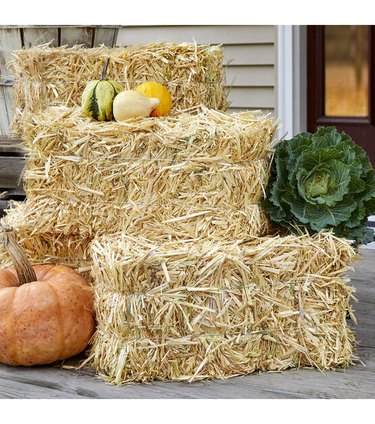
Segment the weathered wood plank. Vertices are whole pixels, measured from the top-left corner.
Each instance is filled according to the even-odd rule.
[[[362,348],[375,348],[375,328],[374,324],[375,320],[375,307],[374,303],[365,303],[360,301],[359,303],[354,306],[355,314],[358,320],[358,324],[351,323],[351,327],[356,335],[356,340]]]
[[[353,302],[353,306],[355,309],[362,308],[362,303],[368,303],[375,304],[375,298],[374,292],[375,282],[374,267],[375,259],[375,250],[373,249],[359,248],[360,256],[353,264],[354,270],[349,273],[353,285],[358,291],[353,295],[361,301],[358,304]]]
[[[58,398],[71,399],[87,399],[87,396],[82,396],[78,393],[68,393],[61,390],[57,388],[42,388],[36,385],[28,383],[19,382],[15,382],[8,379],[0,379],[0,398],[9,399],[13,399],[20,398],[20,393],[22,393],[22,399],[54,399]]]
[[[8,188],[0,187],[0,199],[7,200],[13,200],[11,199],[17,200],[21,200],[25,198],[26,196],[21,183],[19,186],[16,186],[12,188]]]
[[[5,198],[8,199],[25,195],[23,188],[23,185],[20,179],[25,163],[25,153],[22,147],[21,140],[14,138],[0,136],[0,193],[6,192]],[[7,202],[1,202],[0,209],[4,209],[8,206]]]
[[[88,47],[92,47],[93,43],[94,35],[94,27],[61,27],[61,39],[60,44],[63,45],[73,46],[77,44],[82,44]]]
[[[358,325],[352,323],[351,326],[355,332],[357,340],[361,347],[368,347],[375,348],[375,269],[374,265],[375,259],[375,250],[371,250],[360,248],[359,250],[360,254],[358,259],[353,262],[353,271],[349,272],[349,276],[351,279],[351,283],[356,289],[355,297],[359,300],[356,302],[352,301],[352,307],[356,316],[358,321]]]
[[[11,75],[6,65],[11,58],[13,50],[22,48],[22,43],[21,36],[19,28],[14,28],[0,27],[0,75],[3,77],[9,76]]]
[[[374,285],[375,281],[360,279],[362,280],[357,280],[357,285],[360,281],[361,287],[361,302],[359,303],[369,303],[375,306],[375,299],[371,296],[373,289],[370,285]],[[354,304],[354,305],[356,309],[359,304],[355,303]],[[354,296],[357,297],[357,293],[354,293]]]
[[[25,158],[18,156],[8,156],[6,157],[0,156],[0,190],[9,189],[15,189],[19,188],[21,192],[20,195],[23,192],[22,187],[22,182],[20,182],[20,177],[24,168],[25,162]]]
[[[0,193],[3,193],[2,198],[8,200],[14,199],[15,200],[22,199],[25,197],[25,193],[21,185],[13,188],[0,188]]]
[[[0,76],[0,86],[13,86],[14,82],[14,78],[11,76]]]
[[[6,214],[5,212],[6,208],[7,210],[9,205],[8,201],[4,200],[0,200],[0,218],[1,218]],[[3,196],[1,190],[0,191],[0,197],[2,197]]]
[[[82,397],[99,398],[127,398],[131,399],[142,398],[210,398],[225,397],[228,387],[220,382],[202,383],[195,383],[191,385],[183,383],[157,383],[146,385],[136,385],[120,387],[107,385],[92,375],[81,375],[74,371],[53,369],[49,368],[45,370],[40,368],[28,369],[12,368],[0,365],[0,380],[3,384],[4,389],[0,386],[0,397],[21,398],[20,394],[25,392],[26,398],[54,398],[58,392],[60,398]],[[243,398],[243,385],[231,385],[232,389],[229,393],[228,398]],[[252,388],[260,398],[270,397],[267,392],[263,392],[263,388],[254,384]],[[290,392],[293,398],[306,398],[303,394]],[[279,398],[286,394],[275,390],[274,397]],[[5,390],[8,384],[11,390]],[[18,385],[19,393],[15,390]],[[36,376],[33,375],[36,370]]]
[[[28,48],[49,42],[51,42],[51,46],[56,47],[58,46],[58,27],[45,28],[35,27],[24,27],[23,32],[24,48]]]
[[[96,47],[102,44],[103,44],[108,47],[113,47],[115,44],[117,38],[118,30],[117,28],[107,27],[103,27],[99,28],[96,28],[94,38],[93,47]]]
[[[10,121],[8,116],[8,112],[6,102],[6,93],[5,93],[8,89],[10,87],[0,86],[0,135],[3,134],[9,134]]]
[[[0,27],[0,76],[4,78],[11,75],[6,66],[7,62],[10,60],[12,51],[18,49],[22,48],[22,44],[20,30],[19,28],[12,28]],[[0,134],[7,135],[9,134],[9,127],[13,117],[13,98],[12,87],[7,85],[0,85]]]
[[[25,152],[22,146],[22,142],[20,139],[11,137],[4,137],[0,135],[0,156],[11,153],[16,154],[20,156],[23,156]]]
[[[107,385],[90,372],[83,373],[80,371],[60,369],[55,367],[14,368],[0,364],[0,379],[3,383],[4,390],[0,390],[0,397],[21,398],[25,397],[44,398],[58,397],[63,398],[79,397],[102,398],[126,398],[130,399],[145,398],[230,398],[367,398],[375,398],[375,349],[360,350],[360,354],[366,366],[359,364],[345,369],[323,373],[313,369],[291,370],[280,373],[255,373],[247,376],[234,378],[222,381],[198,382],[192,384],[173,382],[156,382],[152,384],[138,384],[119,387]],[[34,388],[32,394],[25,384]],[[10,391],[5,390],[7,386],[11,387]]]

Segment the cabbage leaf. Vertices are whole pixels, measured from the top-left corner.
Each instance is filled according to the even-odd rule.
[[[299,227],[305,227],[311,234],[324,230],[332,230],[338,236],[353,240],[357,244],[366,243],[374,239],[373,231],[366,227],[367,216],[375,214],[375,172],[365,151],[354,142],[345,132],[339,133],[335,127],[319,127],[314,134],[304,132],[289,140],[281,141],[276,147],[271,172],[271,176],[267,187],[264,205],[266,212],[273,223],[294,230]]]

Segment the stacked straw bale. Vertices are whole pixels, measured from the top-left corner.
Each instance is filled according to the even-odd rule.
[[[247,240],[199,241],[182,241],[158,243],[139,237],[130,237],[124,233],[94,239],[90,246],[93,262],[92,274],[95,286],[98,329],[94,337],[90,357],[97,372],[111,383],[120,384],[133,381],[150,381],[156,379],[189,380],[228,377],[260,370],[280,371],[291,367],[314,366],[323,370],[352,363],[354,336],[346,324],[347,311],[351,312],[349,303],[353,290],[343,276],[354,253],[349,243],[328,233],[321,233],[313,237],[299,236],[251,238]]]
[[[80,106],[82,92],[88,81],[99,78],[105,59],[110,58],[107,77],[123,83],[126,89],[132,89],[142,82],[151,80],[160,82],[167,86],[172,96],[172,115],[200,104],[213,109],[226,110],[228,105],[227,94],[224,85],[225,78],[222,65],[223,55],[221,46],[199,45],[192,43],[152,43],[152,44],[113,48],[102,47],[89,49],[82,46],[50,48],[47,44],[13,52],[14,59],[8,65],[11,71],[15,75],[14,96],[16,115],[14,131],[19,131],[22,124],[20,120],[23,112],[30,111],[34,113],[50,106],[64,105],[68,107]]]
[[[353,359],[354,334],[348,329],[345,320],[353,290],[344,276],[354,252],[349,243],[326,232],[313,236],[269,236],[269,223],[260,205],[267,182],[277,122],[257,112],[225,114],[227,103],[222,70],[222,51],[220,47],[160,43],[119,49],[52,48],[45,46],[16,52],[11,67],[16,76],[15,99],[17,110],[14,128],[21,134],[27,154],[27,164],[23,175],[27,201],[11,208],[3,222],[14,227],[20,242],[33,262],[60,262],[90,273],[95,289],[98,329],[93,340],[89,361],[110,383],[160,379],[192,380],[229,377],[258,370],[281,370],[291,367],[313,366],[323,369],[348,365]],[[121,123],[93,121],[81,115],[78,107],[83,89],[88,80],[97,78],[107,57],[111,58],[108,77],[122,81],[128,89],[145,80],[156,80],[167,84],[174,100],[172,115],[164,118],[140,118]],[[7,256],[0,253],[2,264],[9,264]]]
[[[55,107],[23,121],[23,143],[29,155],[23,177],[27,202],[7,219],[14,228],[28,227],[35,233],[49,233],[76,234],[86,238],[121,231],[154,239],[163,238],[166,233],[175,239],[203,238],[207,237],[219,239],[265,234],[268,229],[268,222],[260,206],[267,182],[274,133],[276,124],[274,120],[257,112],[244,112],[230,115],[202,107],[197,113],[161,118],[140,118],[121,123],[114,122],[98,123],[82,116],[78,108]]]

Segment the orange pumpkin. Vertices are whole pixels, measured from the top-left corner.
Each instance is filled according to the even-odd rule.
[[[47,364],[76,355],[85,349],[94,331],[95,324],[93,312],[93,295],[92,290],[85,279],[75,271],[65,266],[41,265],[31,266],[25,255],[17,245],[13,232],[8,230],[4,234],[4,245],[13,261],[15,269],[0,269],[0,362],[12,365],[20,365],[29,366],[39,364]]]

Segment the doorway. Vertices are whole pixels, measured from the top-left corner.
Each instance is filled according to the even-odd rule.
[[[339,131],[345,131],[359,145],[367,152],[373,165],[375,166],[375,26],[353,25],[331,25],[327,26],[307,26],[307,128],[308,132],[314,132],[318,126],[336,126]]]

